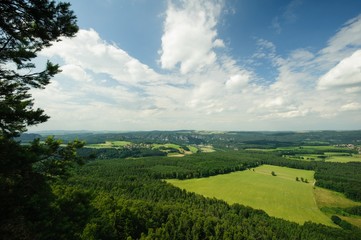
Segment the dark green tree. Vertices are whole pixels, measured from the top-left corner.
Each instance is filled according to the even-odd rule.
[[[0,10],[1,14],[0,21],[0,132],[0,136],[13,137],[26,130],[27,126],[45,122],[48,118],[41,109],[33,109],[33,100],[28,92],[30,87],[41,88],[45,87],[53,76],[59,72],[59,66],[47,61],[44,71],[34,72],[36,65],[30,61],[37,56],[37,53],[45,47],[49,47],[53,41],[58,41],[61,36],[65,36],[70,37],[74,36],[78,29],[75,16],[69,8],[70,4],[60,2],[44,0],[2,0],[0,3]]]
[[[45,122],[49,118],[42,109],[34,108],[33,100],[29,92],[30,88],[43,88],[49,83],[51,78],[60,71],[59,66],[48,61],[46,65],[42,71],[37,71],[37,66],[32,61],[43,48],[51,46],[52,42],[59,41],[61,37],[73,37],[78,29],[75,15],[70,9],[70,4],[49,0],[0,0],[0,212],[0,235],[2,239],[41,239],[39,229],[46,228],[52,229],[48,218],[52,213],[51,204],[52,196],[48,181],[65,176],[69,166],[78,160],[75,153],[76,149],[83,145],[78,141],[71,142],[65,147],[60,147],[60,141],[50,138],[43,144],[36,140],[30,145],[24,146],[14,140],[18,136],[30,126]]]

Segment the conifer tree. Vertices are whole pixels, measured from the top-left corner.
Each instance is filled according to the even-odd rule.
[[[34,101],[29,91],[32,88],[43,88],[49,83],[51,78],[60,71],[59,66],[48,61],[43,70],[37,71],[40,67],[35,65],[33,60],[43,48],[51,46],[52,42],[59,41],[61,37],[73,37],[79,29],[76,23],[76,17],[70,9],[70,4],[51,0],[0,0],[0,235],[2,239],[46,239],[47,237],[37,230],[44,229],[44,224],[48,221],[47,217],[51,214],[50,202],[52,198],[48,180],[65,176],[69,165],[75,160],[79,160],[76,156],[75,150],[83,144],[79,141],[75,141],[60,149],[60,141],[50,138],[43,144],[35,140],[31,145],[27,146],[22,145],[14,139],[26,130],[30,126],[45,122],[49,118],[42,109],[34,108]]]

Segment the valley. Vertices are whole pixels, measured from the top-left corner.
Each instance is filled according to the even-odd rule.
[[[51,182],[52,193],[56,200],[53,206],[64,214],[71,214],[72,218],[64,217],[62,225],[71,234],[76,232],[84,239],[213,239],[267,239],[271,238],[290,239],[300,235],[302,239],[344,239],[358,239],[361,232],[360,217],[361,201],[361,165],[357,149],[360,145],[360,131],[350,132],[310,132],[306,133],[288,132],[209,132],[184,131],[166,132],[148,132],[110,133],[87,133],[55,135],[54,139],[64,139],[63,147],[73,139],[82,139],[86,141],[84,147],[77,150],[77,154],[84,159],[85,164],[81,166],[74,166],[66,179]],[[48,140],[46,136],[33,135],[45,144]],[[28,136],[24,136],[24,146],[32,143]],[[76,219],[82,219],[79,223],[75,224]]]

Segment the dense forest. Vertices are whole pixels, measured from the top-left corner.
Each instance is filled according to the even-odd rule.
[[[186,156],[182,159],[172,158],[165,161],[161,160],[153,160],[154,162],[161,161],[159,164],[152,168],[152,174],[158,178],[173,178],[184,179],[210,176],[243,170],[265,164],[290,167],[300,169],[315,170],[316,185],[322,187],[344,193],[349,198],[357,201],[361,201],[361,192],[358,190],[361,189],[361,163],[356,162],[344,163],[335,163],[319,161],[308,162],[282,158],[284,154],[292,155],[296,153],[310,153],[323,154],[322,150],[303,150],[302,148],[294,150],[284,150],[272,152],[246,151],[241,151],[227,150],[227,154],[222,151],[210,154],[199,154]],[[164,152],[157,150],[150,150],[143,149],[142,153],[139,149],[122,151],[114,149],[89,149],[83,148],[78,151],[80,155],[89,158],[101,158],[105,159],[129,157],[164,156]],[[354,153],[354,150],[346,149],[342,149],[337,151],[348,153]]]
[[[76,232],[76,227],[83,231],[78,233],[82,238],[95,239],[235,239],[358,239],[360,231],[354,228],[350,230],[342,230],[308,222],[301,226],[287,221],[270,217],[262,211],[249,208],[238,204],[230,205],[220,200],[209,199],[174,187],[161,180],[166,177],[196,177],[222,173],[244,169],[261,164],[260,159],[275,163],[280,158],[265,154],[241,153],[233,152],[229,154],[214,153],[200,154],[182,158],[148,158],[103,160],[93,161],[85,166],[76,169],[71,178],[65,183],[54,186],[61,196],[74,194],[87,196],[85,203],[93,208],[90,212],[88,207],[82,206],[74,208],[67,206],[67,209],[83,209],[84,223],[81,227],[71,224],[67,224],[71,229],[65,232]]]
[[[211,199],[179,189],[165,182],[164,179],[171,178],[186,179],[212,176],[237,171],[247,171],[263,164],[267,164],[315,171],[316,185],[342,192],[351,199],[360,201],[361,177],[361,164],[356,162],[344,163],[336,163],[321,161],[304,161],[284,158],[285,152],[249,150],[232,150],[225,148],[207,154],[201,152],[180,157],[152,156],[146,157],[139,155],[136,150],[134,155],[112,158],[111,155],[101,158],[87,156],[85,165],[66,168],[67,176],[47,179],[49,187],[43,186],[41,191],[32,192],[33,198],[24,201],[27,207],[22,209],[28,217],[24,224],[33,231],[32,239],[359,239],[361,230],[335,216],[332,220],[342,228],[329,227],[319,224],[308,222],[302,225],[268,216],[265,212],[236,204],[230,205],[221,200]],[[59,151],[63,148],[58,140],[51,138],[46,140],[48,145],[58,144]],[[344,209],[345,212],[355,215],[359,214],[359,207]],[[23,145],[33,148],[41,144],[39,140],[31,145]],[[7,210],[15,205],[12,200],[7,202]],[[29,230],[24,229],[16,232],[20,235]],[[7,211],[7,215],[16,213]],[[20,225],[11,225],[18,229]],[[84,152],[95,150],[90,148]]]

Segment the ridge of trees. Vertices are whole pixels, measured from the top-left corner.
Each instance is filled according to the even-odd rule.
[[[109,133],[93,132],[75,132],[77,133],[57,131],[43,133],[43,135],[54,135],[65,140],[71,140],[77,138],[82,139],[89,144],[100,143],[107,141],[118,140],[130,141],[136,143],[166,143],[170,142],[182,145],[197,144],[211,144],[218,148],[227,148],[231,149],[236,148],[240,149],[249,148],[270,148],[307,145],[322,145],[343,144],[347,143],[356,144],[360,140],[361,130],[353,131],[321,131],[299,132],[226,132],[218,133],[191,131],[158,131],[136,132]]]

